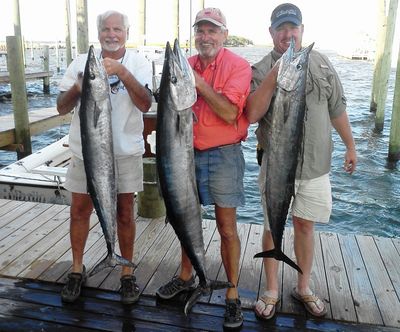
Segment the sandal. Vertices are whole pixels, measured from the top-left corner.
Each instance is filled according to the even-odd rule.
[[[296,287],[294,287],[291,296],[302,303],[307,311],[312,315],[316,317],[321,317],[327,314],[327,309],[323,302],[319,297],[314,294],[308,295],[301,295],[297,292]],[[321,308],[321,306],[317,304],[319,303],[317,302],[322,303],[324,309],[320,312],[316,312],[314,307]],[[314,302],[315,307],[313,306],[309,305]]]
[[[281,299],[267,296],[268,295],[264,295],[260,297],[259,298],[254,307],[254,311],[256,316],[261,319],[264,320],[269,320],[274,317],[274,316],[276,312],[276,305],[279,301]],[[264,312],[268,305],[272,305],[272,309],[268,315],[263,315],[262,313]],[[260,314],[260,312],[256,310],[256,305],[260,303],[261,302],[262,302],[264,306],[264,307]]]

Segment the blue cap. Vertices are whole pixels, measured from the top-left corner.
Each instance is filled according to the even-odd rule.
[[[271,15],[271,27],[274,29],[278,28],[281,24],[289,22],[299,27],[302,23],[302,15],[300,9],[296,6],[290,3],[285,3],[276,7],[273,11]]]

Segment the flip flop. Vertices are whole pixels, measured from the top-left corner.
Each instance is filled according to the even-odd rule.
[[[273,306],[272,309],[268,315],[263,315],[262,313],[260,314],[256,309],[256,304],[254,307],[254,311],[256,316],[259,318],[263,320],[269,320],[274,317],[274,316],[276,312],[276,305],[279,301],[279,298],[275,298],[264,295],[265,296],[261,296],[256,303],[257,304],[261,301],[264,305],[264,309],[261,311],[264,312],[264,311],[268,305],[272,305]]]
[[[296,287],[294,287],[292,291],[291,296],[302,303],[307,311],[312,315],[316,317],[321,317],[327,314],[327,309],[325,305],[321,299],[313,293],[314,294],[308,295],[301,295],[296,291]],[[310,303],[314,303],[317,308],[321,308],[318,304],[318,300],[323,305],[323,309],[320,313],[315,311],[313,306],[310,305]]]

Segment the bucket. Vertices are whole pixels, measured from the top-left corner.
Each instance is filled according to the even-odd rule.
[[[153,157],[149,157],[147,158],[143,158],[143,191],[138,193],[137,201],[138,203],[138,215],[145,218],[158,218],[166,215],[166,211],[164,203],[158,184],[158,176],[155,158]]]

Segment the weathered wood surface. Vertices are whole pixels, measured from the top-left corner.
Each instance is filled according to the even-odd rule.
[[[46,108],[31,110],[28,112],[30,127],[30,132],[31,136],[37,135],[55,127],[70,123],[71,119],[71,113],[61,116],[59,114],[55,107]],[[15,129],[13,113],[8,115],[4,115],[0,117],[0,148],[10,145],[15,143]]]
[[[26,72],[25,75],[25,79],[27,80],[42,79],[53,76],[53,71],[42,71],[38,72]],[[5,71],[0,71],[0,83],[9,83],[10,81],[10,77],[9,72]]]
[[[75,306],[65,306],[60,303],[59,292],[71,267],[71,255],[69,239],[69,206],[13,201],[0,199],[0,276],[17,280],[0,279],[0,330],[7,330],[19,322],[16,316],[21,317],[21,326],[27,326],[40,317],[39,313],[45,307],[48,311],[41,323],[50,329],[72,325],[84,330],[89,328],[109,330],[121,330],[120,322],[139,319],[138,327],[145,329],[141,324],[146,320],[156,330],[162,330],[162,324],[171,324],[171,330],[187,329],[222,330],[224,291],[215,291],[210,296],[202,297],[194,307],[190,319],[181,314],[183,297],[173,300],[179,302],[175,307],[168,302],[156,300],[155,293],[157,288],[179,272],[180,246],[171,226],[164,223],[164,218],[152,219],[137,218],[137,225],[134,261],[138,266],[135,272],[142,294],[139,304],[126,311],[118,302],[120,268],[104,270],[88,279],[84,292],[84,298]],[[353,332],[362,327],[367,331],[377,325],[382,332],[387,328],[400,329],[400,240],[387,238],[325,232],[316,232],[315,261],[312,277],[312,287],[327,304],[328,315],[314,326],[325,330],[324,324],[345,324],[339,330],[345,331],[350,325]],[[253,224],[238,224],[238,231],[241,241],[241,261],[239,281],[239,288],[246,319],[245,325],[251,330],[259,330],[267,326],[271,328],[278,322],[309,322],[296,330],[313,330],[313,322],[300,303],[292,299],[290,293],[296,283],[296,273],[291,267],[279,265],[281,300],[277,307],[278,316],[274,323],[266,323],[255,320],[252,310],[253,302],[265,290],[262,260],[252,258],[261,248],[262,226]],[[203,224],[207,274],[210,279],[227,280],[220,258],[220,241],[215,222],[206,219]],[[95,213],[91,219],[91,229],[86,248],[84,262],[89,271],[106,253],[102,232]],[[293,228],[287,227],[284,236],[284,252],[293,259]],[[30,293],[36,294],[35,300],[28,300]],[[45,298],[39,296],[40,292],[46,292]],[[112,313],[121,318],[118,323]],[[79,323],[74,315],[81,317]],[[13,314],[15,307],[19,315]],[[289,326],[278,330],[289,330]],[[202,325],[203,319],[209,325]],[[157,309],[160,313],[161,318],[157,316]],[[101,314],[103,308],[107,314]],[[3,325],[6,319],[9,325]],[[100,322],[104,318],[104,325]]]

